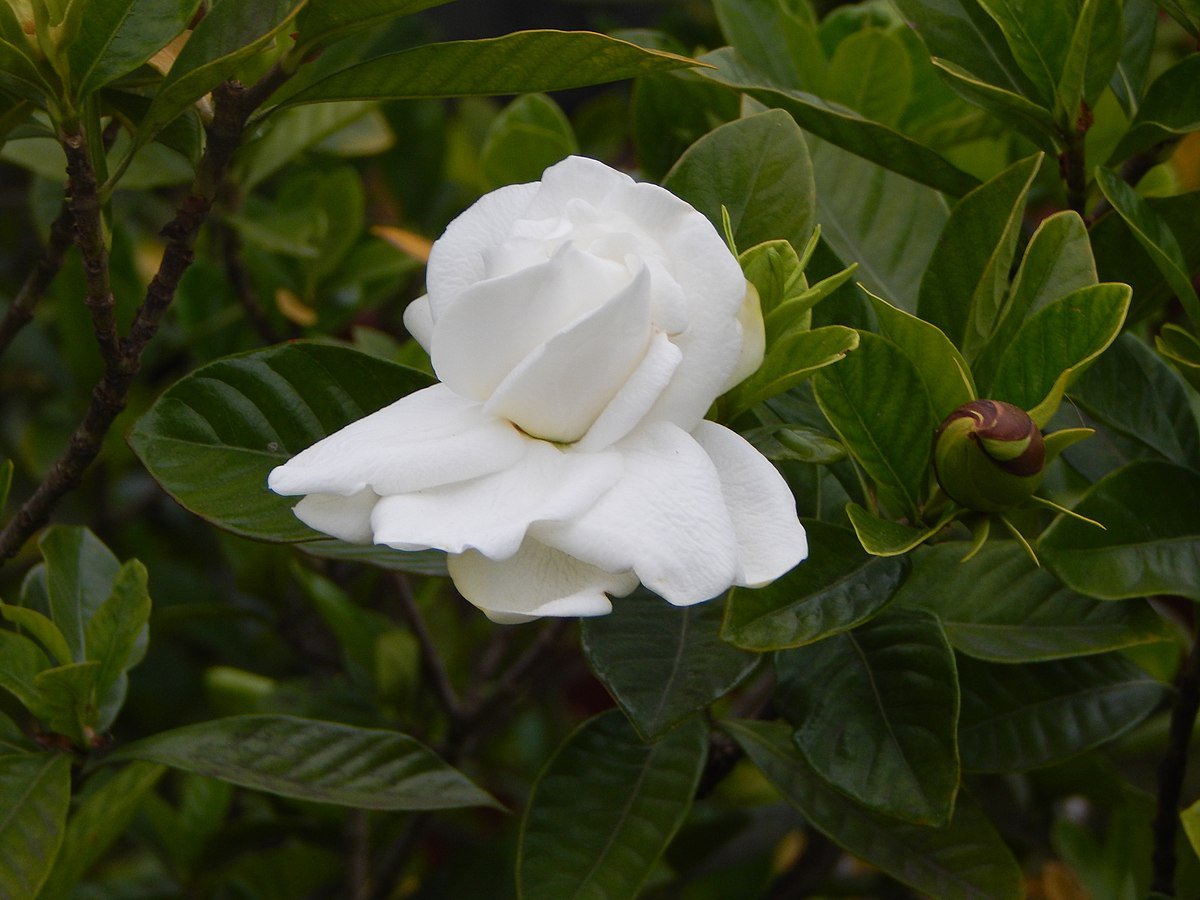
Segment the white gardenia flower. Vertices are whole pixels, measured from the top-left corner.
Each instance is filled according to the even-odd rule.
[[[460,592],[496,622],[514,622],[540,616],[591,616],[611,612],[610,596],[624,596],[641,582],[673,604],[688,605],[718,596],[733,584],[755,586],[772,581],[807,556],[807,543],[790,491],[774,466],[735,432],[702,418],[716,397],[758,368],[763,354],[761,312],[735,258],[705,216],[661,187],[637,182],[597,161],[574,156],[546,170],[541,182],[504,187],[487,195],[453,221],[432,248],[427,275],[428,294],[409,305],[404,323],[429,354],[441,384],[416,392],[326,438],[271,472],[268,486],[283,495],[305,495],[294,510],[303,523],[338,538],[408,550],[446,550],[449,572]]]

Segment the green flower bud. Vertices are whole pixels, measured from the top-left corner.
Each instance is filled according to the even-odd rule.
[[[962,507],[982,512],[999,512],[1018,505],[1031,497],[1041,483],[1046,456],[1043,435],[1026,411],[1008,403],[989,400],[976,400],[958,407],[939,426],[934,437],[933,460],[936,477],[944,492]]]

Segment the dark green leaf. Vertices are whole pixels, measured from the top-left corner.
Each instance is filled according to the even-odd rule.
[[[1162,594],[1176,594],[1200,601],[1200,473],[1165,462],[1147,460],[1134,463],[1103,478],[1074,506],[1075,511],[1105,525],[1105,531],[1063,515],[1042,534],[1038,547],[1043,560],[1067,585],[1082,593],[1108,600]]]
[[[120,568],[119,562],[107,547],[88,529],[74,526],[52,526],[40,537],[39,546],[46,561],[46,576],[51,617],[66,639],[74,661],[79,662],[86,660],[85,630],[88,622],[108,597]]]
[[[969,192],[978,182],[935,151],[879,123],[868,120],[852,110],[808,93],[771,84],[768,78],[750,66],[730,47],[704,55],[700,60],[717,68],[698,71],[701,76],[747,94],[765,105],[786,110],[808,132],[915,181],[956,196]]]
[[[525,900],[559,900],[570,897],[635,897],[686,816],[706,757],[707,732],[699,718],[688,720],[654,744],[645,745],[619,711],[609,711],[587,721],[562,745],[537,778],[523,819],[517,861],[518,896]]]
[[[993,399],[1005,401],[1025,409],[1040,426],[1044,426],[1056,411],[1071,380],[1102,352],[1117,336],[1125,319],[1131,296],[1130,288],[1123,284],[1100,284],[1074,291],[1026,320],[999,360],[996,376],[989,393]]]
[[[639,167],[648,179],[658,184],[686,149],[718,125],[739,118],[739,97],[717,84],[695,78],[681,77],[676,71],[642,76],[635,81],[630,110],[630,127]]]
[[[1026,196],[1042,161],[1041,154],[1019,161],[963,198],[953,209],[922,280],[918,310],[920,317],[940,328],[960,349],[967,359],[972,359],[991,336],[1008,286],[1008,279],[1023,216]]]
[[[1200,39],[1200,4],[1195,0],[1157,0],[1158,5],[1180,24],[1193,38]]]
[[[1050,112],[1023,96],[980,79],[953,63],[943,59],[935,58],[930,61],[954,92],[968,102],[980,107],[1025,137],[1037,147],[1049,153],[1058,153],[1062,148],[1062,142],[1056,131],[1056,123]]]
[[[858,332],[844,326],[832,325],[810,330],[794,330],[779,338],[768,350],[763,363],[757,371],[727,394],[731,417],[772,397],[785,392],[821,370],[842,360],[858,346],[860,338]]]
[[[499,804],[415,739],[397,732],[358,728],[339,723],[271,715],[251,715],[218,719],[161,733],[121,748],[106,760],[141,759],[283,796],[366,809],[395,810],[428,810]]]
[[[1074,33],[1076,5],[1064,3],[1045,3],[1040,0],[979,0],[980,4],[998,24],[1013,56],[1036,90],[1030,97],[1047,108],[1054,108],[1056,89]]]
[[[12,459],[5,459],[0,464],[0,513],[4,512],[12,482],[12,478],[14,469],[14,465]]]
[[[721,723],[773,785],[817,829],[853,854],[925,894],[943,900],[1016,900],[1024,895],[1021,869],[985,815],[965,796],[958,796],[954,816],[946,827],[934,828],[897,821],[866,810],[823,781],[799,753],[792,740],[791,728],[782,723],[734,721]]]
[[[795,4],[778,0],[714,0],[713,6],[723,34],[743,59],[769,77],[772,83],[817,92],[825,82],[826,61],[817,36],[816,18],[807,4]]]
[[[963,563],[964,545],[956,542],[926,548],[915,554],[912,573],[894,597],[898,605],[927,610],[939,618],[952,645],[961,652],[980,659],[1007,663],[1044,661],[1058,658],[1093,654],[1166,639],[1170,635],[1160,617],[1142,601],[1115,603],[1095,600],[1069,590],[1044,568],[1037,567],[1016,543],[994,541],[983,546],[974,557]]]
[[[1122,52],[1123,11],[1120,3],[1113,0],[1084,0],[1079,9],[1072,36],[1069,41],[1061,75],[1056,93],[1058,100],[1062,126],[1072,128],[1085,110],[1094,106],[1117,66]]]
[[[795,741],[803,756],[822,778],[872,810],[916,823],[942,825],[950,820],[958,787],[958,761],[955,739],[959,703],[956,684],[954,655],[938,620],[925,612],[891,609],[854,629],[807,646],[776,654],[778,681],[776,699],[781,713],[796,726]]]
[[[1175,364],[1178,371],[1195,389],[1200,390],[1200,339],[1186,330],[1169,322],[1155,338],[1155,345],[1158,352]]]
[[[129,439],[133,449],[159,483],[187,509],[239,535],[274,541],[303,541],[319,537],[291,514],[296,499],[272,494],[265,485],[270,470],[307,447],[352,422],[430,383],[424,374],[340,346],[298,342],[226,358],[201,367],[168,389],[135,425]],[[220,479],[211,478],[214,471],[223,473]]]
[[[292,52],[297,58],[302,58],[318,48],[327,46],[356,32],[385,26],[400,18],[430,8],[446,4],[453,0],[356,0],[349,2],[342,0],[309,0],[296,19],[296,46]]]
[[[737,247],[748,248],[773,239],[787,239],[795,248],[803,247],[812,232],[815,208],[813,174],[803,133],[784,111],[773,110],[721,125],[691,146],[666,176],[662,185],[704,213],[718,229],[722,225],[722,205],[728,210]]]
[[[489,185],[494,188],[510,184],[538,181],[545,169],[579,150],[571,124],[557,104],[542,94],[528,94],[513,101],[491,123],[481,153],[480,165]]]
[[[959,746],[965,770],[1001,772],[1022,771],[1065,759],[1120,736],[1154,711],[1168,693],[1168,688],[1116,653],[1079,658],[1017,665],[1002,665],[961,658],[958,665],[962,696],[962,711],[959,729]]]
[[[31,710],[49,731],[67,736],[79,746],[88,746],[97,729],[99,714],[96,686],[100,664],[95,662],[81,662],[44,670],[33,678],[36,701]]]
[[[36,610],[0,602],[0,616],[19,627],[35,639],[57,664],[63,665],[72,661],[71,652],[62,633],[51,620]]]
[[[111,594],[87,623],[85,633],[87,659],[101,663],[96,678],[96,690],[99,698],[103,698],[122,674],[138,662],[144,654],[147,641],[146,631],[151,609],[151,602],[148,592],[148,575],[144,566],[136,560],[131,560],[121,568],[114,582]]]
[[[370,59],[332,74],[281,100],[281,106],[336,100],[386,99],[532,93],[571,88],[626,79],[653,72],[695,65],[695,61],[671,53],[644,49],[633,44],[596,33],[538,30],[519,32],[495,38],[424,45]]]
[[[1190,54],[1158,76],[1150,86],[1127,132],[1109,157],[1109,163],[1116,163],[1172,137],[1186,134],[1200,129],[1200,55]]]
[[[813,382],[818,405],[838,433],[850,453],[877,484],[887,504],[896,512],[917,520],[917,506],[928,478],[931,437],[936,424],[923,380],[904,352],[886,338],[862,331],[859,348],[838,364],[821,371]]]
[[[35,898],[50,872],[62,841],[70,796],[70,757],[63,755],[31,754],[0,755],[0,890],[0,896],[16,898]]]
[[[583,648],[593,673],[603,683],[645,740],[655,740],[696,710],[702,709],[734,688],[757,665],[758,657],[723,642],[719,633],[725,605],[720,599],[684,608],[673,607],[655,596],[639,593],[615,605],[613,614],[581,621]]]
[[[1121,56],[1111,80],[1110,85],[1127,116],[1134,117],[1141,102],[1145,79],[1148,71],[1154,44],[1157,22],[1157,12],[1153,0],[1123,0],[1123,36]]]
[[[846,505],[846,512],[858,538],[865,550],[875,556],[888,557],[900,556],[907,553],[942,530],[954,517],[955,511],[953,506],[929,526],[919,528],[886,519],[873,514],[855,502]]]
[[[132,71],[151,57],[184,30],[197,8],[200,0],[105,0],[83,4],[79,30],[66,47],[76,99],[80,100],[112,81]]]
[[[906,558],[881,559],[864,554],[853,532],[820,521],[805,519],[804,524],[811,545],[819,550],[803,563],[768,586],[757,589],[734,588],[729,599],[722,631],[723,639],[747,649],[764,651],[796,647],[824,639],[865,622],[887,605],[909,570]]]

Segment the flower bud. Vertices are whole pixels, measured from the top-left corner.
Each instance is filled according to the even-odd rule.
[[[962,506],[981,512],[999,512],[1020,504],[1031,497],[1041,483],[1046,456],[1043,435],[1025,410],[1008,403],[989,400],[976,400],[958,407],[939,426],[934,436],[933,463],[938,482],[949,497]]]

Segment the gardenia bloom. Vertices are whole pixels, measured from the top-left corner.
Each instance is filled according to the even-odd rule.
[[[504,187],[485,196],[455,220],[432,248],[427,273],[428,294],[409,305],[404,324],[428,352],[441,383],[408,396],[317,443],[270,473],[269,486],[282,495],[305,495],[294,511],[309,526],[344,540],[385,545],[402,550],[446,550],[449,572],[460,592],[496,622],[515,622],[539,616],[591,616],[611,612],[610,596],[624,596],[641,582],[674,605],[688,605],[717,596],[733,584],[755,586],[772,581],[806,556],[807,544],[789,489],[773,465],[736,433],[702,418],[716,397],[756,370],[764,355],[761,312],[736,260],[705,216],[661,187],[640,183],[596,161],[574,156],[545,171],[542,182]]]

